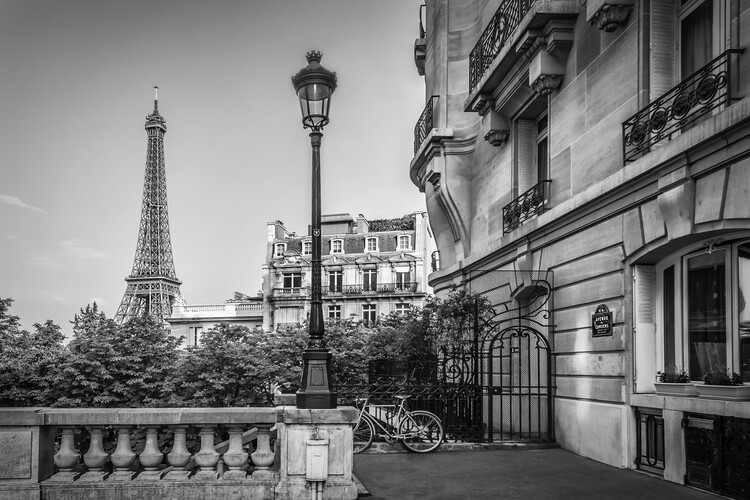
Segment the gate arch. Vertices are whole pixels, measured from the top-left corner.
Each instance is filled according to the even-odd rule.
[[[549,271],[492,270],[473,272],[467,283],[470,292],[481,295],[486,300],[489,310],[475,325],[475,334],[483,397],[482,403],[487,442],[508,440],[523,441],[554,441],[554,366],[552,361],[553,345],[553,273]]]
[[[492,442],[496,440],[553,441],[552,405],[551,352],[547,339],[536,329],[528,326],[517,325],[504,328],[491,338],[487,351],[487,392],[488,396],[487,417],[488,441]]]

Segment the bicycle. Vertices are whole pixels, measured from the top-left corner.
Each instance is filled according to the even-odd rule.
[[[377,437],[382,437],[388,442],[399,441],[409,452],[422,453],[431,452],[439,447],[444,438],[444,430],[441,420],[434,414],[428,411],[421,410],[409,411],[406,407],[406,401],[412,396],[406,395],[396,395],[396,399],[400,400],[400,404],[380,405],[368,405],[369,397],[355,399],[357,403],[362,403],[359,418],[353,434],[354,454],[360,453],[370,447],[376,434],[376,426],[378,431]],[[396,424],[390,424],[376,417],[369,412],[368,408],[385,408],[387,418],[391,419]]]

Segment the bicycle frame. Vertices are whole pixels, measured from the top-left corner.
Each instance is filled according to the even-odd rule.
[[[400,404],[374,405],[368,405],[369,397],[365,398],[360,412],[360,416],[358,420],[364,418],[370,421],[377,431],[378,427],[383,433],[377,433],[378,437],[384,437],[387,441],[396,440],[400,440],[414,437],[419,432],[411,432],[403,434],[399,434],[397,430],[400,426],[402,419],[411,418],[411,412],[405,406],[406,400],[401,400]],[[393,424],[384,421],[369,413],[368,408],[380,408],[393,409],[395,413],[393,417]],[[394,428],[395,432],[391,432],[388,427]]]

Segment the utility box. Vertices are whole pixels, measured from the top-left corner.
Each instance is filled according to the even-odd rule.
[[[306,441],[306,479],[309,481],[325,481],[328,477],[328,463],[329,439],[311,439]]]

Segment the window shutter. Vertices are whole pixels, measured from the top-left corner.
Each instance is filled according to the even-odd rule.
[[[656,369],[656,309],[655,305],[656,289],[656,273],[654,265],[634,265],[633,301],[634,347],[635,356],[634,361],[634,392],[653,392]]]
[[[649,55],[650,79],[649,98],[651,102],[661,96],[675,85],[675,61],[676,49],[675,44],[676,10],[673,2],[674,1],[655,1],[650,3],[651,8],[650,47]]]
[[[518,178],[518,196],[522,194],[533,186],[532,173],[534,169],[535,132],[536,123],[532,120],[518,120],[517,124],[518,140],[517,168]]]

